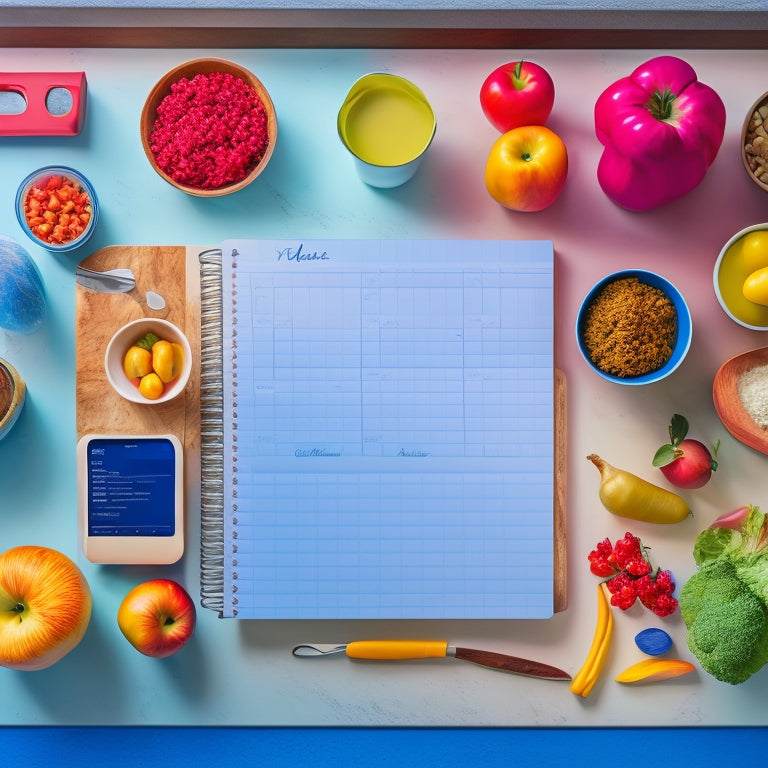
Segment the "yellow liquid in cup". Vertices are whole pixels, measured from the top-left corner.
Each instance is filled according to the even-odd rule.
[[[397,166],[410,162],[419,156],[430,143],[434,131],[435,119],[429,104],[407,91],[397,88],[382,87],[363,91],[350,106],[344,126],[344,138],[350,150],[363,161],[378,166]]]

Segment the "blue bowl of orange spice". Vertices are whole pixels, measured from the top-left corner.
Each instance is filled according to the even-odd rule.
[[[588,365],[601,377],[612,382],[625,385],[644,385],[662,380],[678,368],[686,356],[692,340],[692,322],[689,308],[680,291],[668,280],[657,273],[640,269],[626,269],[609,274],[595,284],[585,297],[579,309],[576,327],[577,342],[581,353]]]

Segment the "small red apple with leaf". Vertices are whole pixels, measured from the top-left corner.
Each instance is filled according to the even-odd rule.
[[[688,489],[702,488],[710,479],[712,472],[716,470],[718,465],[714,457],[717,452],[718,444],[714,444],[712,452],[700,441],[686,438],[689,428],[688,421],[682,415],[674,414],[669,427],[670,443],[660,447],[654,456],[652,464],[660,469],[668,481],[679,488]]]

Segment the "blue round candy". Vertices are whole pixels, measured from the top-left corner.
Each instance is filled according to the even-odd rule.
[[[43,281],[37,266],[24,248],[11,238],[0,235],[0,328],[20,333],[28,334],[34,332],[43,324],[46,313],[46,302]]]
[[[643,653],[653,656],[661,655],[670,649],[672,645],[672,640],[668,633],[659,628],[648,628],[638,633],[635,638],[636,645]]]

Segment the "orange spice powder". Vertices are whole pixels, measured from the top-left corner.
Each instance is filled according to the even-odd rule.
[[[593,364],[605,373],[622,378],[640,376],[659,369],[671,358],[677,331],[677,315],[674,305],[667,295],[659,289],[641,282],[635,277],[616,279],[606,285],[587,309],[584,326],[583,337]]]

